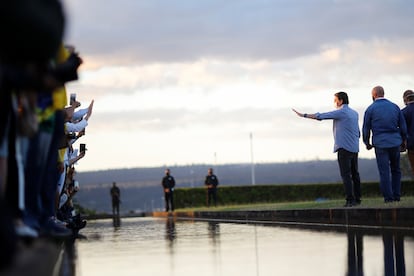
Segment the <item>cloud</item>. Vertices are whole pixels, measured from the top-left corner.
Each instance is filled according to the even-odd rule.
[[[209,106],[219,106],[229,108],[242,105],[268,106],[272,104],[289,104],[288,98],[293,99],[292,95],[325,93],[337,90],[354,91],[366,90],[379,83],[386,85],[393,79],[402,80],[391,85],[401,86],[398,90],[414,85],[409,73],[414,63],[414,55],[411,50],[414,38],[410,37],[400,40],[398,44],[386,40],[348,41],[341,43],[324,45],[315,54],[286,61],[272,61],[259,60],[248,62],[204,59],[183,63],[172,63],[132,64],[128,66],[107,66],[95,69],[87,68],[82,69],[80,81],[69,85],[70,90],[78,91],[82,95],[88,95],[96,99],[108,97],[121,97],[129,95],[139,95],[135,102],[122,97],[118,102],[124,102],[124,108],[144,108],[157,106],[161,108],[168,103],[185,108],[190,102],[198,108],[205,108]],[[111,101],[106,108],[117,108]],[[260,98],[265,99],[261,104]]]
[[[213,108],[208,110],[196,111],[189,109],[185,109],[167,107],[163,109],[129,110],[131,111],[106,112],[104,113],[95,112],[92,119],[93,127],[105,131],[105,125],[110,125],[117,131],[131,132],[136,130],[140,132],[167,132],[178,129],[186,130],[203,129],[208,133],[213,129],[221,129],[219,128],[232,129],[251,131],[263,126],[268,127],[272,127],[276,119],[278,114],[287,114],[292,115],[290,109],[285,108],[280,110],[268,109],[242,108],[235,110],[222,110]]]
[[[414,80],[411,73],[414,62],[414,55],[412,51],[414,17],[410,14],[414,3],[401,0],[392,1],[322,0],[311,1],[265,0],[194,1],[186,0],[163,1],[159,0],[143,1],[124,0],[116,1],[96,1],[65,0],[68,17],[67,42],[76,46],[85,62],[81,67],[80,80],[67,86],[68,93],[76,92],[84,107],[91,99],[95,99],[94,113],[87,131],[90,147],[87,160],[82,160],[82,168],[103,167],[142,166],[205,161],[212,159],[213,152],[217,152],[220,162],[249,161],[249,133],[253,133],[257,160],[276,161],[334,157],[333,153],[332,123],[305,120],[296,117],[290,109],[293,107],[308,113],[333,110],[333,94],[338,91],[348,91],[351,104],[359,113],[361,124],[364,110],[371,103],[370,90],[374,85],[384,85],[387,98],[401,105],[402,92],[414,86]],[[122,144],[121,148],[111,149],[113,143]],[[363,151],[360,156],[365,157],[373,153]]]
[[[70,19],[68,26],[68,40],[73,41],[85,55],[89,56],[98,63],[103,60],[108,64],[175,62],[187,62],[207,58],[230,60],[282,60],[309,55],[319,51],[321,45],[341,43],[351,40],[381,39],[394,41],[412,35],[413,18],[409,10],[414,4],[406,1],[310,1],[250,1],[246,0],[212,1],[190,1],[186,0],[172,1],[153,0],[149,1],[75,1],[65,1]]]

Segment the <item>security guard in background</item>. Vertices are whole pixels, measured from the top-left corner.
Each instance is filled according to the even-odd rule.
[[[162,180],[162,185],[164,190],[165,206],[166,212],[169,212],[169,210],[174,211],[174,206],[173,193],[175,185],[175,181],[174,177],[170,175],[170,170],[167,168],[165,171],[165,175]]]
[[[207,188],[207,206],[210,207],[211,201],[212,197],[214,201],[214,205],[217,206],[217,187],[219,183],[217,176],[213,174],[213,169],[211,168],[208,169],[208,174],[206,177],[204,185],[205,184]]]

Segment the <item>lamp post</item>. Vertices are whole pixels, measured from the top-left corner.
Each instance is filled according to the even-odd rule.
[[[251,131],[250,134],[250,141],[251,157],[251,173],[252,185],[255,185],[255,170],[254,166],[253,149],[253,135]]]

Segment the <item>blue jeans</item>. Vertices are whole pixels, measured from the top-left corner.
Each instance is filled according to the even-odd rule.
[[[401,182],[400,159],[400,147],[384,148],[380,148],[376,147],[375,150],[376,158],[380,179],[380,187],[385,201],[399,200],[401,195]]]
[[[41,198],[42,188],[45,182],[45,175],[50,172],[48,171],[47,162],[50,145],[52,138],[52,134],[41,130],[35,136],[30,139],[29,149],[28,149],[25,172],[26,176],[25,187],[25,200],[26,206],[24,220],[27,225],[33,228],[40,229],[40,220],[43,208]]]
[[[358,167],[358,153],[350,152],[342,148],[340,148],[337,153],[339,167],[345,190],[346,198],[346,202],[353,202],[355,201],[360,202],[361,195],[360,178]]]

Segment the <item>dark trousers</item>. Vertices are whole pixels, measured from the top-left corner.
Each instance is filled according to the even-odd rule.
[[[384,148],[379,148],[375,148],[376,159],[380,177],[380,187],[385,201],[399,200],[401,192],[401,181],[400,158],[400,147]]]
[[[211,204],[211,200],[213,199],[215,207],[216,205],[217,207],[217,188],[208,188],[207,191],[207,205],[210,206]]]
[[[119,207],[120,203],[118,199],[112,199],[112,205],[113,215],[115,215],[119,216]]]
[[[25,223],[30,227],[38,229],[40,226],[40,221],[43,209],[41,196],[42,196],[43,189],[46,182],[46,177],[48,173],[52,173],[52,170],[57,166],[50,168],[47,165],[49,150],[52,138],[52,133],[48,133],[41,130],[34,136],[30,139],[28,152],[27,155],[27,164],[25,171],[26,176],[25,189],[25,200],[26,206],[24,218]]]
[[[173,192],[171,191],[170,192],[166,192],[164,193],[165,203],[165,207],[167,213],[169,210],[174,211],[174,207]]]
[[[343,181],[346,197],[347,202],[359,202],[361,197],[360,177],[358,169],[358,153],[353,153],[341,148],[337,151],[338,157],[338,162],[341,176]]]

